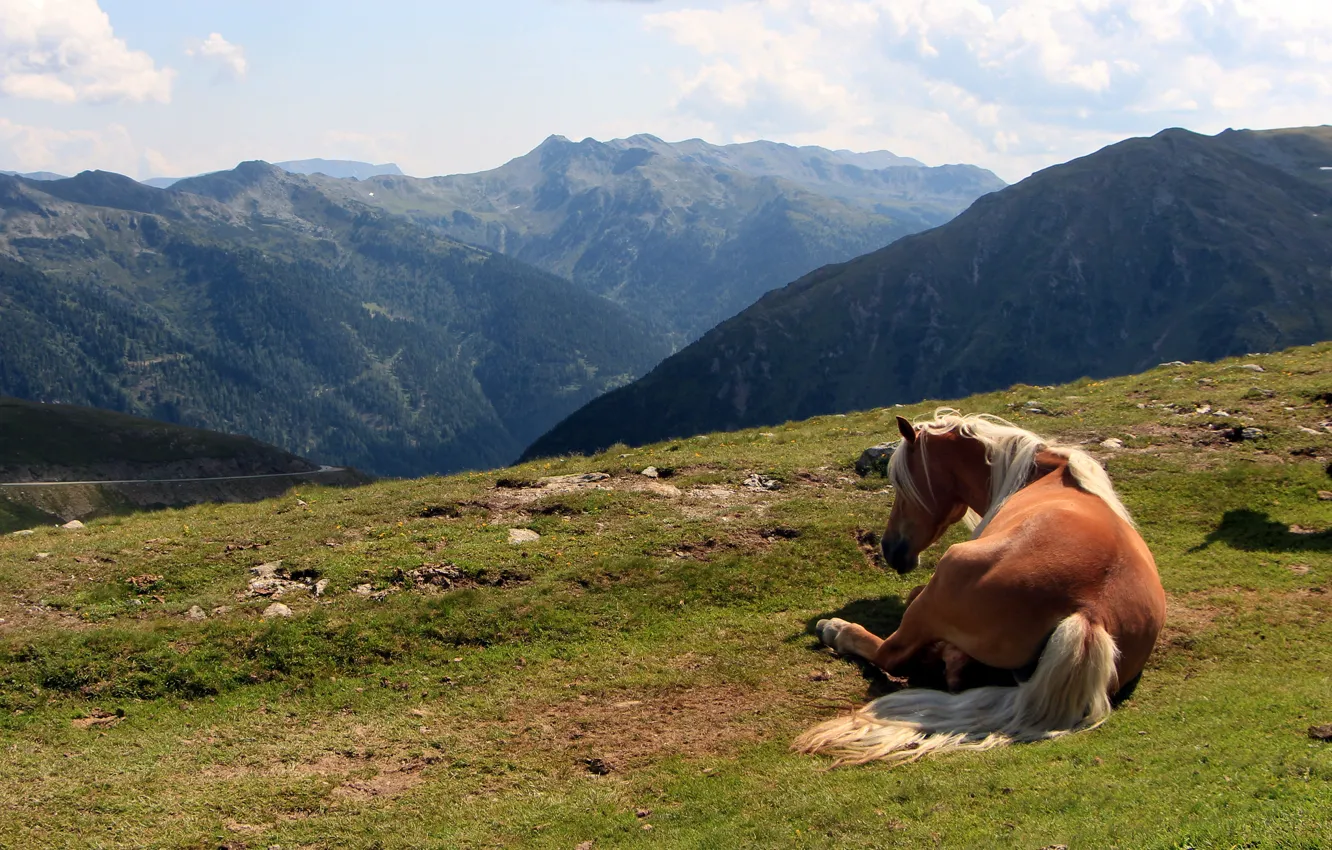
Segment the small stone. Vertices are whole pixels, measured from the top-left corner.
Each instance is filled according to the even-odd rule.
[[[372,595],[373,591],[372,585],[368,583],[364,583],[354,587],[352,591],[354,594],[362,596],[368,596]]]
[[[575,850],[593,850],[594,844],[593,840],[589,840],[578,843],[575,848]]]
[[[1242,440],[1257,440],[1265,437],[1265,432],[1255,427],[1246,427],[1241,429],[1240,434]]]
[[[1182,367],[1187,365],[1182,361],[1176,360],[1159,364],[1158,368],[1165,368]]]
[[[1265,369],[1261,365],[1250,363],[1240,365],[1233,368],[1259,373],[1265,372]]]
[[[1250,400],[1263,399],[1269,399],[1275,396],[1274,390],[1252,387],[1246,391],[1242,398]]]
[[[660,476],[659,472],[655,466],[649,466],[641,470],[640,475],[651,478],[659,478]]]
[[[602,759],[593,757],[584,759],[583,761],[588,771],[592,774],[602,776],[607,775],[612,772],[613,768],[609,763]]]
[[[224,615],[228,613],[232,610],[231,606],[222,605],[214,608],[211,613],[216,616]]]
[[[278,602],[274,602],[264,609],[262,616],[266,619],[279,618],[288,618],[294,614],[289,607],[282,603]]]
[[[1323,436],[1319,431],[1309,428],[1305,426],[1298,426],[1298,430],[1304,433],[1315,436]]]
[[[329,579],[319,579],[314,586],[314,592],[317,597],[324,595],[324,594],[329,584]]]
[[[1100,442],[1100,446],[1104,448],[1117,450],[1124,448],[1124,441],[1118,438],[1109,438]]]
[[[889,462],[893,454],[900,445],[900,441],[877,444],[865,449],[855,463],[855,470],[861,477],[865,477],[872,472],[882,476],[887,476]]]
[[[753,489],[759,489],[769,491],[775,491],[781,489],[781,483],[773,478],[754,473],[744,480],[743,486]]]
[[[508,532],[508,542],[511,544],[521,544],[536,541],[540,539],[540,535],[536,532],[530,529],[512,528]]]
[[[71,520],[60,527],[70,530],[80,530],[86,527],[80,520]]]
[[[186,618],[192,620],[203,620],[207,618],[207,614],[205,612],[200,606],[194,605],[186,613]]]
[[[35,534],[34,530],[30,529],[21,530],[12,532],[12,536],[29,536]]]
[[[299,507],[306,507],[309,505],[305,500],[297,498],[296,501],[296,505]]]
[[[651,809],[642,808],[638,808],[635,812],[637,818],[641,819],[649,817],[652,813]]]
[[[51,557],[51,553],[47,552],[39,552],[34,554],[34,558],[37,560],[43,560],[47,559]]]
[[[1323,501],[1332,501],[1332,491],[1321,490],[1317,492],[1317,496],[1318,500]]]
[[[1332,724],[1323,724],[1325,725],[1313,726],[1308,729],[1308,734],[1311,739],[1327,742],[1332,742]]]

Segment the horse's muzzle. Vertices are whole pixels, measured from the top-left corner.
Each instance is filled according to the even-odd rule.
[[[918,566],[918,555],[912,553],[910,543],[904,538],[890,539],[884,538],[881,545],[884,561],[898,573],[903,574],[909,573]]]

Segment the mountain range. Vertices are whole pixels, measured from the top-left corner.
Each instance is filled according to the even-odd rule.
[[[648,134],[606,142],[550,137],[533,151],[488,172],[432,178],[379,176],[356,182],[313,178],[328,194],[378,206],[450,237],[495,250],[568,279],[625,307],[675,344],[687,343],[767,292],[821,265],[847,259],[950,219],[978,197],[1005,185],[989,171],[970,165],[928,166],[884,151],[861,154],[764,142],[719,146],[696,140],[671,144]]]
[[[483,246],[466,244],[421,213],[395,210],[394,199],[434,183],[383,175],[363,181],[294,172],[261,162],[178,181],[165,191],[104,171],[45,181],[0,176],[0,393],[36,400],[91,405],[252,436],[308,457],[383,475],[417,475],[504,463],[580,405],[643,374],[688,336],[682,316],[704,317],[738,309],[766,288],[814,266],[825,254],[841,259],[948,213],[995,179],[970,166],[927,169],[887,153],[857,154],[767,145],[715,148],[699,143],[681,152],[647,137],[615,144],[552,142],[505,168],[506,192],[547,198],[561,179],[578,192],[540,211],[540,221],[568,239],[567,255],[591,262],[587,245],[597,244],[604,262],[595,286],[576,274],[573,282]],[[651,266],[653,294],[668,315],[646,309],[643,272]],[[871,210],[876,192],[884,209],[920,208],[910,220]],[[608,154],[643,161],[605,169]],[[744,273],[718,277],[718,258]],[[606,204],[594,217],[585,214],[596,197]],[[560,253],[546,240],[547,259]],[[524,240],[504,238],[511,250]]]
[[[1212,137],[1176,129],[1126,141],[1039,173],[979,200],[951,222],[850,261],[821,268],[772,293],[656,367],[649,375],[588,404],[529,447],[526,457],[594,450],[619,442],[632,444],[932,398],[956,397],[1019,383],[1042,384],[1131,373],[1163,361],[1211,359],[1328,339],[1332,325],[1332,126],[1266,131],[1227,131]]]

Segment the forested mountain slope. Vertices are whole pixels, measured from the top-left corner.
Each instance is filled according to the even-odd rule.
[[[233,171],[186,180],[166,192],[102,171],[44,183],[0,176],[0,394],[103,407],[185,424],[247,434],[317,460],[392,475],[414,475],[504,463],[547,427],[585,401],[640,374],[667,352],[640,322],[615,305],[561,279],[499,255],[440,236],[373,207],[328,196],[307,179],[262,163],[245,163]]]
[[[1332,338],[1332,126],[1270,131],[1228,131],[1211,138],[1178,129],[1122,142],[984,197],[951,222],[847,263],[822,268],[761,300],[632,384],[598,399],[566,420],[530,448],[528,456],[567,452],[803,418],[811,415],[985,391],[1015,383],[1047,384],[1084,376],[1124,375],[1164,361],[1210,359]]]

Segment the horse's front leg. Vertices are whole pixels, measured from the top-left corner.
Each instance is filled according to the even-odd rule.
[[[891,635],[885,639],[878,638],[862,626],[837,618],[818,621],[816,631],[824,645],[833,649],[841,655],[854,655],[871,662],[888,674],[894,675],[905,668],[912,659],[934,641],[910,626],[905,622]]]

